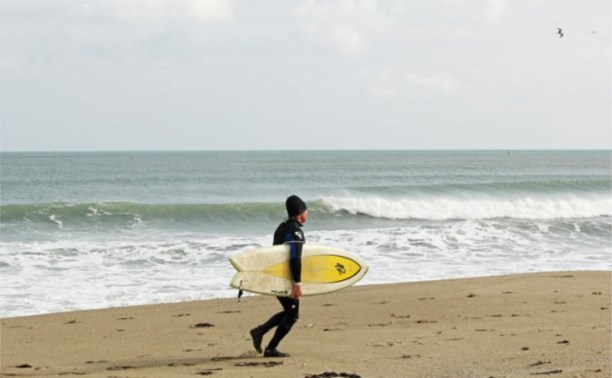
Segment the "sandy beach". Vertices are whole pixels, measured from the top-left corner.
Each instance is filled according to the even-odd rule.
[[[3,377],[190,377],[200,376],[231,377],[513,377],[540,376],[569,377],[611,377],[611,271],[590,272],[553,272],[479,278],[353,287],[333,294],[302,298],[300,320],[279,348],[292,356],[284,359],[265,358],[254,352],[248,330],[279,310],[278,302],[272,297],[248,296],[241,300],[227,299],[73,312],[1,319],[1,372]]]

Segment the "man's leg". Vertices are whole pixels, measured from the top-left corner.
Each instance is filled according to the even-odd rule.
[[[252,338],[253,344],[258,353],[263,353],[261,345],[262,343],[263,337],[267,332],[273,328],[278,326],[286,315],[285,311],[282,311],[272,316],[268,321],[263,324],[251,330],[250,333]]]
[[[291,298],[283,297],[277,297],[284,309],[283,316],[278,326],[272,339],[266,348],[265,355],[269,357],[282,357],[287,356],[279,352],[276,349],[283,338],[288,334],[292,327],[297,321],[299,318],[299,300],[295,300]]]

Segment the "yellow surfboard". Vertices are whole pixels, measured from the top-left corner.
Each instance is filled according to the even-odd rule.
[[[303,296],[323,294],[339,290],[354,284],[364,277],[368,269],[367,263],[356,254],[340,248],[309,244],[304,244],[302,252],[302,292]],[[286,244],[268,247],[263,247],[243,252],[230,257],[230,261],[237,271],[230,284],[233,288],[240,288],[246,291],[268,295],[287,296],[291,293],[292,278],[289,266],[289,248]]]

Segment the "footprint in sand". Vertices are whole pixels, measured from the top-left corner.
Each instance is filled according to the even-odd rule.
[[[108,371],[116,371],[132,369],[134,367],[130,366],[111,366],[106,369]]]
[[[257,366],[272,367],[276,366],[283,365],[284,361],[267,361],[265,362],[239,362],[234,364],[234,366],[243,367],[252,367]]]
[[[533,367],[540,366],[546,364],[551,364],[551,361],[542,361],[538,360],[537,362],[529,365],[529,367]]]
[[[557,370],[553,370],[542,372],[531,373],[531,375],[545,375],[560,374],[564,371],[560,369],[555,369]]]
[[[375,341],[371,343],[370,342],[370,346],[375,347],[391,347],[405,344],[405,342],[401,341],[395,341],[391,340],[385,341],[386,340],[383,340],[379,341]]]
[[[211,375],[218,371],[222,371],[224,369],[222,368],[211,368],[209,369],[200,370],[194,374],[199,375],[206,376]]]
[[[394,324],[392,323],[394,322],[388,322],[384,323],[374,323],[368,324],[368,327],[386,327]]]

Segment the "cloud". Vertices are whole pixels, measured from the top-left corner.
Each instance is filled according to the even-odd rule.
[[[373,95],[387,97],[403,96],[415,90],[451,94],[459,91],[460,85],[457,79],[450,73],[445,71],[429,74],[403,73],[391,67],[385,67],[377,70],[372,73],[368,89]]]
[[[14,72],[22,70],[23,66],[23,63],[18,59],[14,56],[5,54],[3,54],[2,58],[0,61],[0,70],[4,72],[8,72],[10,71]]]
[[[397,75],[394,69],[387,67],[378,70],[373,74],[369,89],[371,93],[377,96],[395,96],[399,94]]]
[[[349,54],[358,54],[364,51],[366,42],[364,36],[355,28],[350,25],[336,25],[329,29],[329,34],[333,45],[338,51]]]
[[[127,1],[123,0],[109,0],[113,17],[122,21],[135,23],[144,22],[148,22],[153,23],[170,19],[181,20],[189,20],[204,23],[208,23],[227,22],[232,20],[234,16],[231,0],[131,0]]]
[[[391,23],[391,18],[379,7],[376,0],[353,0],[331,1],[319,1],[311,0],[297,7],[296,13],[308,33],[316,38],[317,42],[326,44],[339,52],[347,54],[359,54],[366,50],[369,36],[382,30]]]
[[[441,72],[429,75],[409,74],[404,77],[404,83],[409,87],[429,90],[438,92],[449,93],[453,93],[459,91],[459,84],[452,74],[445,72]]]
[[[504,15],[506,10],[506,8],[503,0],[487,0],[485,4],[485,8],[483,10],[483,15],[484,21],[488,24],[495,25],[499,23]]]

